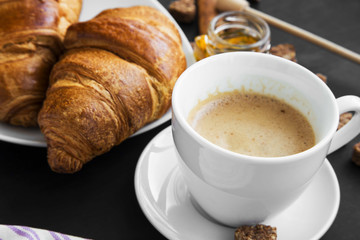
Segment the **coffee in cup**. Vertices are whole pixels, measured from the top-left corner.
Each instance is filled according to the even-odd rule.
[[[284,101],[273,96],[238,90],[226,92],[219,92],[211,95],[207,98],[196,105],[189,114],[188,120],[191,126],[202,136],[211,142],[219,146],[238,153],[254,156],[265,157],[277,157],[295,154],[306,150],[315,145],[315,135],[311,125],[305,116],[299,111]]]

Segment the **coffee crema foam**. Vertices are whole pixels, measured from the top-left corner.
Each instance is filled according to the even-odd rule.
[[[277,157],[295,154],[306,150],[315,145],[315,135],[311,125],[305,116],[295,108],[285,102],[274,97],[257,93],[238,91],[236,90],[231,92],[220,93],[210,96],[196,105],[189,115],[188,121],[193,128],[202,136],[211,142],[219,146],[235,152],[247,155],[263,157]]]

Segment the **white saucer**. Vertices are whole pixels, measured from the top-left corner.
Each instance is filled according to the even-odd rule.
[[[234,229],[220,225],[209,219],[206,215],[197,210],[178,169],[171,129],[171,125],[157,135],[147,146],[144,150],[138,162],[135,174],[135,188],[137,197],[140,205],[146,216],[159,232],[169,239],[174,240],[196,239],[197,240],[220,240],[233,239]],[[335,218],[339,207],[340,199],[340,194],[338,180],[328,160],[324,160],[326,161],[311,184],[297,201],[286,210],[278,216],[263,223],[277,227],[278,237],[279,240],[285,240],[289,239],[296,240],[302,240],[319,239],[329,229]]]

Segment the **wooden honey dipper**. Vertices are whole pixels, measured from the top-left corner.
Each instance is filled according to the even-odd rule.
[[[211,0],[216,2],[216,6],[217,10],[222,11],[243,11],[257,16],[265,20],[269,24],[280,29],[310,42],[326,49],[346,58],[359,64],[360,64],[360,56],[359,54],[330,41],[321,37],[310,32],[293,25],[274,17],[257,10],[251,8],[246,0]]]

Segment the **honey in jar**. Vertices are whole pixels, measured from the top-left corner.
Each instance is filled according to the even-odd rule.
[[[225,52],[240,51],[245,51],[268,52],[270,48],[270,29],[266,22],[260,18],[248,13],[235,11],[233,12],[225,12],[215,17],[211,22],[207,34],[198,36],[195,39],[194,54],[197,61],[209,56]]]

